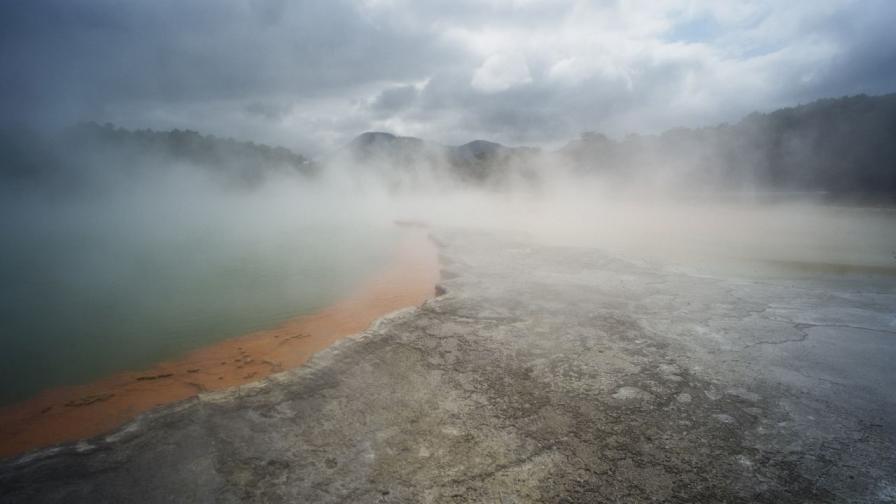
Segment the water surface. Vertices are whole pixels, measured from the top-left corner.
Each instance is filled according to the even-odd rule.
[[[296,207],[263,205],[236,199],[224,207],[204,205],[201,211],[186,211],[183,201],[170,207],[132,203],[110,205],[20,205],[8,210],[1,224],[5,244],[0,253],[0,325],[5,363],[0,368],[0,404],[27,398],[46,387],[82,383],[122,370],[137,369],[223,339],[270,326],[297,315],[313,312],[339,299],[389,259],[397,231],[358,223],[350,216],[329,219],[293,212]]]

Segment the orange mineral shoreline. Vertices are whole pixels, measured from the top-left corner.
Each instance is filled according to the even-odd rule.
[[[436,248],[424,229],[405,229],[393,261],[381,272],[362,284],[352,295],[318,312],[289,320],[274,328],[251,333],[196,350],[180,358],[159,363],[148,369],[124,372],[87,384],[49,389],[26,401],[0,408],[0,458],[5,458],[43,447],[90,437],[110,431],[152,408],[192,397],[199,393],[237,386],[301,365],[317,352],[346,336],[363,331],[375,320],[392,311],[419,304],[433,296],[439,273]]]

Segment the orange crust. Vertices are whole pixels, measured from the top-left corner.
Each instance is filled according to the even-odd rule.
[[[203,392],[224,389],[258,380],[272,374],[300,366],[314,354],[342,338],[362,331],[383,315],[408,306],[418,305],[433,296],[440,275],[436,248],[424,230],[406,230],[399,244],[394,260],[382,271],[366,281],[350,296],[316,313],[291,319],[274,328],[254,332],[195,350],[177,359],[161,362],[148,369],[118,373],[91,383],[45,390],[29,400],[0,408],[0,457],[6,458],[39,448],[91,437],[111,431],[146,411],[158,406],[186,399]]]

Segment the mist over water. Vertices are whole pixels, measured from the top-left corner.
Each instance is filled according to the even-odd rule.
[[[439,230],[459,228],[516,233],[543,244],[594,248],[630,259],[644,259],[716,274],[765,275],[870,273],[892,275],[896,269],[896,215],[889,209],[824,204],[812,193],[775,193],[756,187],[731,191],[666,183],[655,167],[623,180],[604,173],[584,173],[557,157],[531,150],[488,161],[483,170],[478,158],[407,142],[359,157],[340,154],[320,161],[315,176],[255,166],[249,161],[223,172],[219,159],[205,167],[128,147],[123,154],[104,147],[86,151],[82,167],[31,185],[7,186],[2,199],[2,232],[6,245],[0,253],[0,319],[10,362],[3,368],[1,401],[20,399],[45,387],[88,380],[119,370],[139,368],[212,342],[276,324],[289,317],[317,310],[339,298],[388,261],[398,233],[394,220],[422,221]]]
[[[880,141],[885,125],[896,116],[896,99],[891,95],[824,100],[800,107],[749,116],[737,124],[698,129],[676,129],[660,135],[634,135],[616,141],[599,134],[587,133],[557,150],[510,147],[479,140],[459,146],[446,146],[426,140],[380,133],[364,133],[324,164],[326,170],[369,190],[376,187],[382,201],[395,208],[392,213],[428,221],[437,227],[470,227],[520,231],[543,243],[592,247],[618,254],[696,267],[726,267],[757,274],[792,271],[892,273],[896,267],[896,223],[891,188],[896,180],[890,167],[890,144]]]
[[[725,272],[763,275],[807,272],[896,274],[896,211],[888,206],[827,202],[814,193],[776,192],[769,190],[697,192],[644,185],[619,186],[599,177],[572,173],[560,165],[542,165],[540,183],[512,185],[499,189],[441,187],[436,183],[380,197],[380,202],[395,215],[423,220],[438,228],[467,228],[517,232],[534,241],[548,245],[590,247],[621,256]]]
[[[6,245],[0,253],[0,325],[11,362],[1,373],[0,402],[20,399],[47,387],[90,380],[118,370],[139,368],[201,346],[317,310],[340,298],[388,261],[400,232],[395,220],[427,222],[436,232],[457,228],[513,233],[540,244],[591,248],[631,260],[646,260],[700,274],[757,277],[856,275],[892,279],[896,270],[896,214],[888,200],[893,174],[871,161],[888,156],[887,143],[850,144],[848,150],[863,153],[862,162],[810,153],[826,141],[813,136],[818,121],[800,111],[787,113],[800,120],[751,119],[737,126],[615,141],[590,133],[556,151],[475,141],[456,147],[385,133],[365,133],[336,151],[313,161],[285,149],[203,135],[189,131],[130,131],[87,123],[51,136],[4,130],[0,144],[4,160],[0,228]],[[896,110],[892,97],[863,98],[809,106],[815,116],[842,104],[860,111],[870,103],[880,103],[880,111]],[[883,111],[862,123],[871,131],[888,117]],[[792,137],[783,151],[768,137]]]
[[[24,398],[46,387],[85,382],[120,370],[137,369],[211,343],[274,325],[286,319],[323,308],[346,295],[391,260],[398,230],[321,185],[302,185],[286,177],[249,191],[228,189],[191,171],[184,174],[148,177],[95,192],[63,196],[34,193],[4,194],[0,227],[5,243],[0,255],[0,326],[7,360],[0,377],[0,403]]]

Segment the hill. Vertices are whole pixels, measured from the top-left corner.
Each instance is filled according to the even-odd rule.
[[[157,131],[149,130],[127,130],[107,124],[85,123],[64,130],[55,134],[40,133],[25,129],[8,129],[0,131],[0,175],[5,185],[50,187],[57,186],[68,188],[92,184],[102,179],[129,178],[176,167],[181,170],[197,168],[226,185],[237,187],[254,187],[275,173],[297,175],[308,177],[317,173],[318,167],[303,156],[287,149],[208,135],[188,130]]]
[[[735,124],[695,129],[677,128],[652,136],[631,135],[618,142],[598,133],[588,132],[556,153],[582,173],[600,174],[619,181],[643,180],[648,177],[666,184],[682,187],[733,190],[752,188],[760,190],[822,192],[833,198],[885,200],[896,199],[896,94],[872,97],[864,95],[816,101],[805,105],[777,110],[770,113],[754,113]]]
[[[0,130],[0,177],[7,188],[20,185],[57,186],[68,190],[93,177],[129,177],[168,167],[194,166],[230,187],[255,187],[276,173],[312,177],[332,164],[348,165],[351,174],[384,180],[390,187],[412,189],[426,183],[440,188],[455,185],[497,188],[517,184],[535,185],[559,168],[567,168],[579,177],[594,177],[619,186],[657,188],[670,191],[705,192],[757,191],[767,193],[816,193],[833,200],[896,202],[896,94],[872,97],[864,95],[824,100],[766,113],[753,113],[738,122],[702,128],[675,128],[658,135],[632,134],[619,141],[597,132],[586,132],[557,151],[545,152],[533,147],[512,147],[480,139],[456,147],[385,132],[367,132],[358,136],[336,154],[317,164],[287,149],[205,135],[189,130],[156,131],[148,130],[129,131],[109,125],[81,124],[53,136],[22,129]]]
[[[364,132],[347,145],[343,153],[355,165],[375,170],[398,185],[420,182],[423,177],[438,181],[478,185],[504,185],[513,177],[520,176],[528,178],[534,176],[539,149],[528,147],[510,147],[484,140],[475,140],[459,146],[444,145],[413,137],[399,136],[384,132]]]

